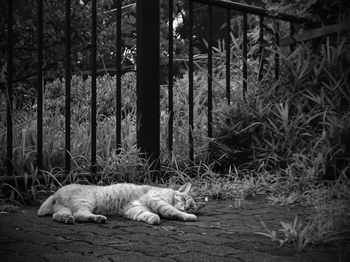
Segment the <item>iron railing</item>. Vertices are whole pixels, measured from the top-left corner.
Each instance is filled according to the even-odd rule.
[[[138,125],[137,132],[138,146],[151,157],[151,161],[156,161],[159,157],[159,131],[160,127],[159,112],[159,0],[137,0],[137,107]],[[212,31],[213,15],[213,7],[226,8],[226,32],[225,36],[226,48],[226,99],[229,104],[231,100],[230,87],[230,56],[231,32],[230,23],[232,16],[231,11],[240,12],[243,17],[243,40],[242,49],[243,65],[242,69],[243,97],[247,94],[247,57],[248,47],[247,43],[248,25],[247,18],[250,14],[260,16],[260,32],[259,39],[262,44],[263,38],[263,19],[268,18],[290,22],[290,34],[294,34],[293,23],[303,23],[309,20],[277,12],[271,12],[267,10],[226,0],[188,0],[189,6],[189,55],[188,59],[189,93],[189,130],[188,134],[189,150],[189,159],[193,162],[194,155],[193,132],[192,134],[194,114],[193,110],[194,74],[194,44],[193,39],[194,3],[207,5],[209,18],[208,23],[209,32],[207,68],[208,72],[208,136],[212,137],[212,124],[213,68],[212,59],[213,35]],[[13,102],[13,0],[8,0],[7,17],[7,100],[7,175],[11,176],[13,169],[12,163],[13,157],[13,132],[13,117],[12,112]],[[36,83],[37,93],[37,166],[40,171],[43,167],[43,43],[43,0],[37,0],[38,15],[37,20],[37,79]],[[70,173],[71,129],[71,114],[70,110],[71,96],[71,88],[70,84],[71,72],[71,0],[65,0],[65,131],[65,167],[66,173]],[[97,65],[96,61],[97,51],[97,5],[96,0],[91,0],[92,35],[91,44],[91,172],[96,173],[96,87]],[[116,0],[116,79],[116,148],[121,149],[121,109],[122,105],[121,86],[122,37],[121,19],[122,15],[121,0]],[[168,131],[168,147],[171,153],[173,149],[173,132],[174,112],[173,89],[174,85],[173,64],[174,57],[173,42],[173,0],[169,0],[169,45],[168,90],[169,94],[168,107],[169,114]],[[279,71],[279,60],[278,53],[276,53],[275,62],[275,75],[278,79]],[[261,44],[260,51],[262,53],[263,46]],[[262,73],[260,69],[259,80]],[[154,167],[159,169],[159,164]],[[278,33],[276,37],[278,44]]]
[[[273,12],[260,8],[226,0],[189,0],[189,66],[189,129],[189,160],[194,161],[194,149],[193,136],[192,132],[194,127],[193,118],[193,71],[194,73],[193,62],[193,4],[198,3],[203,4],[208,6],[209,23],[208,60],[207,72],[208,76],[208,90],[207,94],[208,108],[208,137],[212,137],[212,84],[213,80],[212,71],[212,49],[213,45],[212,24],[213,14],[212,7],[220,7],[226,9],[226,35],[225,39],[226,53],[226,98],[229,104],[231,100],[230,87],[230,48],[231,40],[230,31],[231,11],[241,12],[243,19],[243,30],[242,57],[243,61],[242,74],[243,77],[242,82],[243,99],[246,99],[248,74],[247,60],[248,48],[248,14],[257,15],[260,19],[260,35],[259,39],[260,43],[260,54],[262,54],[263,44],[263,34],[264,26],[263,22],[264,18],[269,18],[286,21],[290,23],[292,29],[294,23],[302,23],[309,22],[309,20],[278,12]],[[279,55],[276,51],[275,58],[275,74],[276,80],[279,76]],[[172,144],[173,138],[172,128],[169,128],[169,148],[172,149]],[[169,95],[172,88],[172,76],[169,72]],[[169,111],[171,116],[173,113],[172,102],[169,96]],[[278,27],[275,36],[278,47],[279,40]],[[169,118],[169,127],[173,127],[172,118]],[[260,69],[263,68],[264,59],[261,59]],[[172,64],[172,56],[169,56],[169,65]],[[262,75],[262,70],[260,70],[258,78],[261,79]],[[169,23],[172,27],[172,17],[169,17]],[[169,40],[173,37],[169,30]],[[168,50],[171,50],[170,45]]]

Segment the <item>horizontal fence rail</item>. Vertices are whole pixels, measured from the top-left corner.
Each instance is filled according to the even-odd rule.
[[[235,2],[227,0],[193,0],[193,1],[204,4],[219,7],[228,8],[228,9],[249,14],[255,15],[272,18],[297,23],[303,23],[310,22],[310,20],[305,18],[300,17],[296,17],[292,15],[271,11],[261,8]]]
[[[347,21],[332,25],[327,26],[320,28],[309,30],[300,34],[295,34],[293,23],[290,24],[290,36],[284,38],[280,40],[280,45],[281,47],[290,46],[295,46],[296,43],[299,43],[305,41],[310,40],[335,33],[345,30],[349,30],[350,28],[350,20],[347,20]]]
[[[194,161],[194,86],[194,19],[195,5],[201,5],[207,8],[208,19],[206,27],[208,31],[207,78],[207,137],[213,137],[213,43],[213,8],[221,8],[225,10],[225,34],[224,38],[225,62],[225,97],[229,106],[231,102],[231,35],[232,31],[231,22],[233,15],[242,15],[242,96],[246,99],[248,84],[248,33],[249,29],[248,16],[254,15],[259,17],[259,47],[260,64],[257,79],[262,80],[264,62],[264,21],[268,18],[273,20],[276,24],[274,39],[276,49],[282,46],[289,46],[292,51],[295,47],[295,40],[301,41],[307,37],[303,35],[296,36],[294,24],[310,22],[306,19],[226,0],[188,0],[188,110],[188,154],[190,162]],[[137,0],[137,103],[137,144],[154,161],[159,159],[159,37],[159,0],[153,0],[144,5],[141,0]],[[90,138],[90,153],[91,173],[96,175],[97,169],[97,85],[97,41],[98,37],[97,24],[97,0],[91,0],[91,42],[90,49],[91,99]],[[72,72],[71,63],[72,56],[71,1],[65,0],[65,64],[64,68],[65,94],[65,173],[69,174],[71,170],[71,77]],[[13,176],[13,109],[13,48],[14,44],[13,27],[13,0],[7,0],[7,77],[6,81],[7,89],[7,177]],[[43,67],[43,31],[44,27],[43,16],[43,0],[37,0],[37,30],[36,34],[37,48],[37,73],[36,78],[37,100],[37,164],[39,171],[43,170],[43,94],[44,90]],[[116,0],[115,40],[116,54],[115,58],[116,72],[115,96],[116,128],[115,132],[116,140],[115,148],[120,152],[122,145],[122,134],[121,130],[122,114],[122,78],[122,0]],[[168,133],[167,142],[169,153],[173,154],[174,124],[174,9],[174,0],[169,0],[168,21],[168,104]],[[290,26],[289,38],[280,39],[279,30],[279,20],[289,22]],[[280,69],[280,58],[278,52],[275,52],[274,69],[275,78],[279,79]],[[340,28],[349,28],[346,24],[336,27],[330,27],[326,30],[330,32]],[[317,36],[321,33],[315,30],[313,34]],[[160,169],[157,163],[154,169]]]

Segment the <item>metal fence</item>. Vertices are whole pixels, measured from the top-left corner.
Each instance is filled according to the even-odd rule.
[[[157,163],[160,154],[159,135],[160,124],[159,115],[159,30],[159,0],[136,0],[137,13],[137,143],[142,152],[145,152],[153,163]],[[290,35],[294,34],[293,23],[307,23],[306,19],[276,12],[272,13],[263,9],[225,0],[188,0],[189,8],[189,55],[188,59],[189,93],[189,121],[188,144],[189,158],[192,162],[194,157],[193,124],[194,60],[193,26],[194,16],[194,4],[200,4],[208,8],[209,28],[207,72],[208,76],[208,136],[212,137],[212,127],[213,65],[212,61],[213,37],[211,26],[213,21],[213,7],[226,9],[226,34],[225,38],[226,54],[226,98],[229,104],[231,99],[230,88],[230,50],[231,32],[230,23],[233,11],[243,17],[242,72],[243,97],[247,94],[247,60],[248,46],[247,42],[248,26],[248,15],[255,15],[260,17],[260,35],[259,39],[261,43],[260,52],[262,53],[264,18],[270,18],[290,22]],[[43,152],[43,11],[43,0],[37,0],[38,15],[37,20],[38,29],[37,34],[37,77],[36,81],[37,93],[37,169],[42,170]],[[12,0],[8,0],[7,19],[7,84],[7,175],[11,176],[13,169],[12,165],[13,117],[11,113],[13,97],[13,18],[14,8]],[[70,126],[71,114],[71,88],[70,84],[71,74],[71,67],[70,63],[71,55],[71,0],[65,0],[65,138],[65,169],[68,174],[71,168],[70,152],[71,148]],[[91,172],[96,174],[96,112],[97,40],[97,5],[96,0],[91,0],[92,37],[91,44]],[[121,79],[122,43],[121,34],[122,0],[116,0],[116,69],[116,149],[121,147]],[[171,153],[173,149],[173,133],[174,111],[173,90],[174,86],[173,63],[173,8],[174,0],[169,0],[169,22],[168,71],[169,93],[168,108],[169,114],[168,131],[168,147]],[[279,71],[279,58],[276,52],[275,63],[275,75],[278,79]],[[279,43],[279,36],[276,32],[276,42]],[[159,169],[159,164],[155,164],[154,168]],[[263,72],[259,71],[259,80]]]
[[[243,33],[242,56],[243,60],[242,75],[243,77],[242,82],[243,98],[245,98],[247,91],[248,68],[247,63],[248,44],[247,40],[248,28],[248,15],[256,15],[260,17],[260,39],[261,49],[260,53],[262,54],[263,44],[263,36],[264,26],[263,22],[264,18],[270,18],[287,21],[291,23],[291,28],[293,28],[293,23],[303,23],[309,21],[306,19],[297,17],[281,13],[272,13],[264,9],[226,0],[196,0],[192,1],[189,1],[189,17],[190,21],[189,36],[189,116],[189,158],[192,162],[194,158],[193,137],[192,133],[193,127],[193,45],[193,34],[192,30],[193,24],[193,3],[199,3],[207,5],[209,16],[208,66],[208,137],[212,137],[212,84],[213,80],[212,69],[212,54],[213,44],[211,25],[213,17],[212,8],[215,7],[226,8],[226,35],[225,39],[226,53],[226,98],[229,104],[231,99],[230,88],[230,45],[231,41],[230,30],[231,11],[239,12],[243,17]],[[279,58],[278,53],[276,53],[275,62],[275,77],[278,78],[279,72]],[[171,143],[173,134],[169,131],[169,143]],[[279,35],[276,32],[276,43],[278,44]],[[259,80],[261,77],[262,70],[259,73]],[[169,121],[169,128],[173,123]],[[172,62],[169,57],[169,64],[172,64]],[[264,68],[261,64],[259,68]],[[171,78],[169,78],[169,82],[171,83]],[[170,112],[173,110],[170,106]],[[260,62],[264,62],[262,58]],[[172,148],[170,144],[168,148]],[[171,84],[168,88],[171,89]],[[169,21],[171,20],[169,16]]]

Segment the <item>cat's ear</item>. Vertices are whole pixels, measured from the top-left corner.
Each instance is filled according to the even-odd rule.
[[[190,191],[192,186],[191,183],[187,182],[187,183],[181,186],[178,190],[179,192],[183,194],[188,195]]]

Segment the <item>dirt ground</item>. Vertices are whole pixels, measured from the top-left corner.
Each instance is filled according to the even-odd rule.
[[[60,224],[52,221],[51,217],[36,217],[38,206],[24,207],[13,210],[0,212],[0,261],[31,261],[110,261],[242,261],[350,261],[350,244],[345,242],[326,246],[310,247],[305,251],[299,252],[291,243],[282,246],[266,237],[255,233],[265,231],[260,221],[264,221],[269,228],[277,231],[280,227],[280,221],[292,221],[296,215],[302,217],[311,210],[301,207],[284,207],[268,205],[268,201],[262,198],[243,201],[240,209],[231,201],[222,201],[208,202],[198,215],[199,220],[195,222],[186,222],[162,220],[161,225],[155,226],[111,216],[106,224],[96,224],[86,223],[70,225]]]

